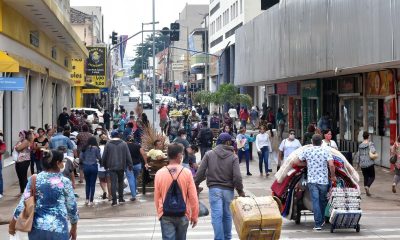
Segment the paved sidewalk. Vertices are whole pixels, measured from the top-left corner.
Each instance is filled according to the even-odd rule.
[[[112,207],[109,201],[98,198],[95,201],[95,207],[90,207],[84,206],[85,194],[84,184],[77,184],[76,192],[79,194],[78,204],[80,213],[80,218],[87,219],[110,217],[131,217],[154,216],[155,212],[152,192],[148,193],[144,196],[139,194],[135,202],[128,201],[124,204],[116,207]],[[367,210],[376,211],[389,211],[399,209],[400,205],[400,187],[397,194],[392,194],[391,189],[393,174],[386,169],[378,167],[376,169],[376,179],[371,188],[372,197],[367,197],[363,191],[362,198],[362,208],[365,212]],[[246,194],[256,196],[271,195],[270,187],[274,180],[273,174],[267,177],[260,177],[258,169],[258,158],[255,152],[253,154],[254,158],[250,166],[253,176],[246,176],[245,162],[242,162],[241,166]],[[4,198],[0,200],[0,224],[6,224],[10,219],[14,209],[19,200],[18,194],[19,188],[17,183],[5,191]],[[201,201],[208,205],[208,189],[205,185],[205,180],[202,184],[204,189],[200,196]],[[97,183],[96,188],[96,197],[100,196],[102,192],[100,187]],[[360,173],[361,178],[360,183],[361,189],[363,190],[362,182],[363,182],[361,171]],[[131,197],[128,193],[125,197],[126,201]],[[275,163],[271,167],[276,170]]]

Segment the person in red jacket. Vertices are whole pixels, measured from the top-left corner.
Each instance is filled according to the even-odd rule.
[[[240,111],[239,116],[241,124],[241,127],[246,127],[247,121],[249,117],[249,113],[247,109],[248,108],[242,107],[242,109]]]

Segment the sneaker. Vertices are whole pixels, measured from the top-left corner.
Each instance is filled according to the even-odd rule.
[[[102,196],[102,198],[103,200],[107,198],[107,193],[105,191]]]
[[[0,199],[3,198],[3,194],[0,194]]]
[[[130,200],[131,201],[136,201],[136,198],[135,197],[131,197]]]
[[[125,203],[125,200],[123,199],[119,199],[119,203],[122,204],[120,203]]]
[[[316,231],[321,231],[322,229],[322,227],[314,227],[313,230]]]
[[[89,202],[88,206],[91,207],[93,207],[94,206],[94,202]]]
[[[86,200],[85,202],[85,206],[88,206],[89,202],[89,200]]]
[[[253,175],[249,172],[248,171],[247,176],[251,176]]]
[[[392,185],[392,192],[395,193],[396,193],[396,186],[394,185]],[[1,197],[0,196],[0,198],[1,198]]]
[[[366,194],[367,196],[371,196],[371,194],[369,190],[369,187],[365,187]]]
[[[112,202],[111,206],[113,207],[118,205],[117,202]]]

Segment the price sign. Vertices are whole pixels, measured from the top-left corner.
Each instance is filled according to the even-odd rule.
[[[106,80],[105,76],[92,76],[92,84],[100,88],[105,88],[106,86]]]

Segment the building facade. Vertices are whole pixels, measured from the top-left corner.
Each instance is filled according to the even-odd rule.
[[[330,127],[333,131],[341,150],[355,152],[364,130],[371,134],[381,158],[375,163],[389,168],[389,148],[398,134],[398,69],[400,65],[400,29],[395,27],[399,20],[400,6],[390,1],[354,0],[333,2],[328,0],[310,2],[291,0],[283,0],[240,28],[236,34],[236,55],[235,84],[241,86],[261,86],[265,91],[259,95],[265,98],[269,105],[275,109],[282,106],[288,114],[287,128],[295,128],[301,136],[309,124],[317,124],[323,115],[328,116]]]

